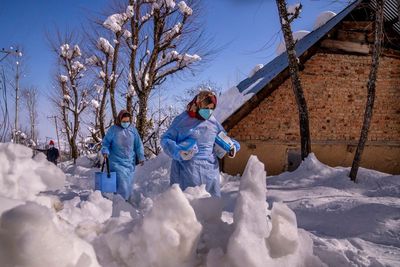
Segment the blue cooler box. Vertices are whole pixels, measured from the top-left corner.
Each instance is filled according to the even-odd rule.
[[[234,147],[234,144],[232,140],[227,136],[225,132],[221,131],[222,132],[219,132],[215,139],[214,152],[217,156],[218,158],[222,159],[226,154],[228,152]]]
[[[108,193],[112,193],[117,192],[117,185],[116,180],[117,182],[116,176],[116,172],[110,172],[109,177],[107,173],[108,172],[96,172],[95,175],[95,190],[99,190],[102,192]]]

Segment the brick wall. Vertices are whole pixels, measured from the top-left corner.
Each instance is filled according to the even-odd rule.
[[[370,66],[371,56],[363,56],[323,53],[319,52],[306,62],[305,67],[300,76],[308,106],[310,122],[311,136],[313,142],[324,141],[358,141],[365,107],[367,91],[366,87]],[[289,78],[284,83],[247,116],[231,129],[230,135],[242,141],[251,140],[273,141],[281,143],[299,142],[298,114]],[[374,112],[368,140],[373,141],[400,141],[400,59],[382,57],[379,70]]]

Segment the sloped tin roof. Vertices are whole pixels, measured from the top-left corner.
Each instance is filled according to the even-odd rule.
[[[257,94],[261,90],[272,80],[280,73],[288,67],[288,61],[286,52],[284,52],[266,65],[253,75],[253,76],[242,81],[237,85],[238,90],[242,93],[246,90],[245,95],[251,93]],[[338,14],[332,18],[325,24],[319,28],[313,31],[297,42],[295,47],[298,58],[301,55],[315,44],[320,40],[335,26],[341,21],[356,7],[363,1],[361,0],[357,0],[351,4],[346,8]],[[262,80],[256,84],[251,90],[246,91],[247,89],[260,79]]]
[[[392,28],[399,34],[400,34],[400,1],[396,0],[387,0],[385,1],[384,12],[384,17],[386,21],[390,21],[394,24],[392,24]],[[375,8],[376,8],[377,5],[376,0],[371,0],[369,3],[370,7]]]

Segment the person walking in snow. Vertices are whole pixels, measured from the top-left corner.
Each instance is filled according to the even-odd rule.
[[[121,110],[118,115],[116,125],[111,126],[108,130],[102,142],[102,147],[101,151],[105,159],[109,159],[110,171],[112,172],[116,172],[117,180],[117,193],[121,195],[127,202],[130,199],[132,190],[133,180],[133,176],[137,163],[143,165],[144,161],[144,150],[142,141],[136,128],[132,124],[132,116],[127,110]]]
[[[57,161],[59,157],[59,151],[54,145],[54,141],[52,140],[51,139],[49,143],[49,147],[46,151],[46,157],[48,161],[52,162],[56,165],[57,165]]]
[[[193,187],[205,184],[207,191],[213,196],[220,197],[220,178],[219,163],[214,148],[216,137],[221,131],[225,132],[222,126],[212,114],[217,104],[217,99],[215,94],[210,91],[201,91],[187,106],[186,110],[175,118],[169,128],[163,135],[161,139],[161,144],[165,152],[173,159],[171,167],[170,182],[171,185],[177,183],[183,191],[188,187]],[[237,141],[233,140],[235,146],[229,154],[234,157],[234,150],[238,151],[241,147]]]

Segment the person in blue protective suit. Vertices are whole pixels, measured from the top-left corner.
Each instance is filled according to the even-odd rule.
[[[138,163],[143,165],[144,161],[144,150],[142,142],[137,130],[131,123],[132,119],[131,114],[125,110],[121,110],[117,118],[117,123],[109,128],[102,142],[102,153],[105,158],[108,158],[111,172],[116,172],[117,180],[117,193],[121,195],[127,202],[131,196],[133,181],[133,176],[136,164]]]
[[[220,132],[225,130],[212,114],[217,104],[217,99],[214,93],[207,91],[201,91],[187,106],[187,110],[176,117],[169,128],[163,135],[161,139],[161,144],[165,152],[173,159],[171,167],[170,185],[178,183],[183,191],[188,187],[198,186],[202,184],[206,184],[206,190],[213,196],[220,197],[220,179],[219,162],[214,150],[214,145],[216,137]],[[240,146],[237,141],[233,140],[234,146],[229,152],[230,156],[234,156],[234,152],[239,150]]]

